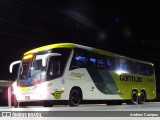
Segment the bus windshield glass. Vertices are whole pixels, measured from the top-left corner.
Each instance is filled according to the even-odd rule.
[[[28,76],[29,75],[29,70],[32,63],[32,57],[33,57],[33,55],[31,57],[28,55],[28,56],[25,56],[23,57],[22,65],[20,66],[20,70],[19,70],[19,79],[26,79]],[[29,57],[28,56],[29,56]]]
[[[56,56],[52,56],[48,58],[47,57],[46,65],[48,65],[44,68],[42,68],[42,60],[46,54],[47,53],[38,53],[31,57],[32,56],[27,57],[27,56],[24,57],[21,65],[19,69],[18,80],[18,86],[31,86],[44,82],[48,80],[51,80],[61,76],[63,74],[66,63],[71,51],[71,49],[53,49],[52,53],[56,53],[60,54],[60,56],[54,55]]]

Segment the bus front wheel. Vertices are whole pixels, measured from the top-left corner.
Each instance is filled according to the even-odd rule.
[[[140,104],[144,104],[144,103],[146,99],[145,93],[141,91],[140,94],[140,96],[138,98],[138,103]]]
[[[80,93],[77,89],[73,89],[72,91],[71,89],[69,100],[69,106],[78,106],[81,100],[81,96]]]

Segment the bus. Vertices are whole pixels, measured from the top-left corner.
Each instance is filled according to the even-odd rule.
[[[44,106],[52,106],[58,104],[65,104],[71,106],[77,106],[82,103],[96,102],[100,101],[107,105],[119,105],[123,103],[132,104],[144,104],[146,100],[152,100],[156,98],[156,83],[154,67],[152,63],[144,61],[131,58],[107,51],[102,50],[95,48],[72,43],[57,43],[36,48],[25,53],[24,54],[22,60],[15,61],[10,64],[10,73],[12,73],[13,67],[14,65],[19,64],[19,67],[16,81],[13,84],[13,92],[15,100],[19,103],[24,103],[37,102],[43,101]],[[15,101],[15,107],[17,104]]]

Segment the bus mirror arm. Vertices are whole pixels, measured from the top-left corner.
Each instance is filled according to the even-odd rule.
[[[21,63],[21,60],[17,60],[19,61],[15,61],[11,63],[9,68],[9,72],[12,73],[13,67],[15,65]]]
[[[51,57],[52,56],[61,56],[61,54],[57,53],[49,53],[45,55],[42,60],[42,66],[45,67],[46,65],[47,58]]]

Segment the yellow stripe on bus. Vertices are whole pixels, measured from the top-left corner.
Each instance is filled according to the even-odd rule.
[[[53,48],[73,48],[74,46],[74,44],[72,43],[61,43],[57,44],[53,44],[40,47],[36,48],[25,53],[24,55],[30,54],[42,51],[49,50]]]

